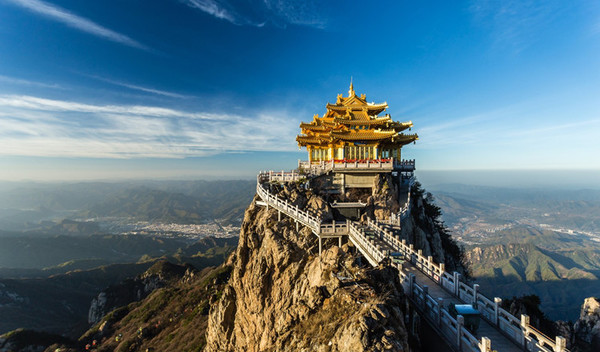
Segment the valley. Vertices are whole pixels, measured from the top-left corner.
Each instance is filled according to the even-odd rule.
[[[600,290],[600,192],[593,190],[579,191],[531,189],[513,189],[460,185],[443,185],[433,191],[436,201],[443,210],[443,218],[457,240],[466,248],[465,256],[474,280],[485,294],[506,298],[534,294],[540,297],[542,309],[549,318],[556,320],[576,320],[581,304],[586,297],[596,296]]]

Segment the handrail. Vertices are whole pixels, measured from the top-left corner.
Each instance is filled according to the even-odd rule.
[[[412,245],[407,245],[405,240],[401,240],[388,231],[375,220],[367,219],[367,226],[376,233],[379,239],[412,263],[422,272],[436,283],[464,301],[479,305],[484,317],[518,344],[526,344],[530,351],[552,352],[554,351],[569,352],[564,345],[564,338],[558,337],[554,341],[529,324],[528,317],[524,316],[519,320],[507,311],[498,306],[499,299],[492,301],[477,291],[476,286],[470,287],[460,280],[460,275],[456,273],[452,275],[445,271],[444,263],[438,264],[433,261],[431,256],[424,257],[421,250],[415,250]],[[321,220],[287,201],[270,192],[263,184],[265,181],[294,182],[301,180],[307,176],[294,172],[271,172],[260,172],[257,177],[257,193],[264,202],[309,227],[316,234],[347,234],[354,244],[367,259],[371,265],[375,266],[392,253],[379,250],[353,222],[323,224]],[[414,290],[421,299],[424,305],[433,311],[437,309],[440,315],[439,321],[457,324],[453,318],[448,315],[448,319],[444,318],[447,314],[444,307],[434,307],[435,299],[429,295],[413,281],[410,293]],[[483,339],[481,343],[463,328],[460,333],[459,344],[464,343],[463,348],[469,345],[471,351],[478,351],[475,346],[486,348]],[[410,191],[409,200],[398,214],[392,214],[390,221],[399,225],[401,221],[410,211]],[[408,275],[400,271],[400,278],[403,283],[410,282]],[[538,342],[531,346],[534,339]],[[448,326],[452,331],[457,329]]]
[[[324,161],[311,162],[298,160],[298,168],[304,170],[313,175],[319,175],[334,170],[378,170],[396,170],[408,172],[414,171],[415,167],[415,160],[397,160],[393,158],[387,159],[354,159],[350,160],[346,159],[336,159]]]
[[[401,253],[413,263],[415,267],[433,280],[437,284],[447,288],[444,284],[443,280],[451,282],[453,287],[458,289],[452,293],[460,299],[466,302],[475,303],[481,301],[485,312],[484,317],[489,319],[490,310],[485,311],[487,305],[493,305],[492,301],[476,290],[475,287],[470,287],[461,281],[454,281],[453,276],[446,272],[444,264],[438,264],[432,261],[431,257],[426,257],[421,254],[421,250],[415,251],[412,245],[407,247],[404,242],[400,241],[378,224],[378,221],[369,219],[366,224],[373,230],[379,233],[380,238],[383,240],[395,250]],[[526,340],[529,335],[533,335],[537,341],[542,343],[536,345],[537,351],[548,352],[555,351],[560,337],[554,341],[527,323],[523,325],[521,321],[502,308],[498,307],[498,316],[500,319],[490,322],[501,330],[508,332],[502,326],[501,319],[504,318],[509,325],[519,330],[518,336],[508,333],[508,334],[517,344],[522,344],[521,337]],[[560,351],[569,352],[566,348],[562,347]],[[546,350],[545,345],[549,346],[551,350]]]

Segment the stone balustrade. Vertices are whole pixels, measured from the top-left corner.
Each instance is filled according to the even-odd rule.
[[[470,303],[481,312],[482,317],[508,337],[528,351],[535,352],[567,352],[565,339],[558,336],[554,341],[530,325],[528,316],[522,315],[520,320],[500,307],[502,299],[495,297],[493,301],[478,292],[478,285],[469,286],[461,281],[461,275],[455,272],[451,274],[445,271],[444,263],[436,264],[430,256],[424,256],[421,250],[415,250],[413,244],[408,244],[380,225],[378,221],[369,219],[367,225],[381,241],[393,249],[394,253],[380,249],[354,222],[323,224],[320,219],[276,196],[263,186],[264,181],[294,182],[305,176],[298,173],[263,172],[258,175],[257,193],[267,206],[271,206],[310,228],[316,235],[348,235],[350,240],[374,267],[387,257],[398,253],[434,282],[464,302]],[[417,283],[413,274],[407,274],[403,269],[402,264],[391,264],[398,268],[400,280],[412,302],[420,309],[427,320],[434,326],[461,351],[478,351],[491,352],[491,340],[485,337],[479,340],[463,327],[464,321],[460,315],[455,319],[449,314],[439,299],[429,295],[427,286],[422,286]],[[409,208],[407,201],[407,213]]]
[[[478,291],[479,284],[475,284],[471,287],[461,281],[459,273],[450,274],[445,271],[445,267],[443,263],[438,264],[433,261],[431,256],[424,257],[421,250],[415,251],[413,245],[407,245],[405,240],[400,240],[387,231],[375,220],[368,219],[367,225],[374,231],[389,245],[428,277],[464,302],[471,304],[481,312],[483,318],[503,332],[515,342],[533,352],[567,352],[564,338],[559,336],[554,340],[541,333],[529,324],[529,320],[518,319],[508,312],[500,307],[501,299],[496,297],[493,302]],[[402,282],[410,282],[405,275],[399,275]],[[420,294],[420,288],[407,288]],[[420,286],[413,281],[412,285]],[[400,272],[403,266],[399,265]],[[474,352],[480,349],[473,349]]]
[[[388,159],[381,159],[371,160],[367,159],[363,160],[334,160],[313,162],[307,161],[298,161],[298,169],[303,170],[306,174],[317,175],[332,171],[357,170],[357,171],[366,170],[400,171],[407,172],[411,172],[415,170],[415,160],[396,160],[393,158]]]

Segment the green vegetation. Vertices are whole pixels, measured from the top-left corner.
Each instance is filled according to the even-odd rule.
[[[415,213],[411,213],[414,219],[421,228],[428,229],[430,233],[439,232],[442,243],[442,247],[447,256],[451,256],[452,260],[447,260],[445,264],[449,270],[456,270],[455,263],[460,263],[464,270],[464,274],[468,277],[470,276],[469,267],[465,259],[464,250],[451,235],[449,230],[442,219],[442,209],[434,203],[434,199],[431,193],[427,192],[427,195],[421,187],[420,183],[416,182],[411,189],[412,197],[412,201],[415,202],[422,198],[425,215],[428,219],[433,219],[433,228],[427,223],[422,221]]]
[[[600,249],[598,245],[584,237],[571,235],[524,226],[519,226],[499,231],[484,244],[470,246],[467,255],[470,261],[473,275],[485,294],[506,297],[535,294],[541,298],[541,308],[551,319],[575,319],[579,312],[579,307],[587,296],[595,296],[600,289]]]
[[[35,268],[40,269],[62,265],[71,270],[76,269],[75,262],[83,264],[78,268],[89,267],[86,263],[96,263],[101,262],[105,263],[134,262],[145,254],[155,257],[174,252],[178,249],[187,246],[182,240],[161,238],[146,236],[122,235],[95,235],[83,237],[62,236],[50,237],[18,237],[0,238],[0,267],[17,268]],[[54,270],[59,273],[62,270]]]
[[[238,238],[208,238],[186,246],[179,242],[175,243],[181,246],[165,247],[175,252],[179,251],[180,256],[155,256],[145,255],[146,261],[135,263],[105,265],[91,269],[86,269],[95,260],[82,260],[84,269],[77,269],[79,261],[75,260],[58,266],[71,271],[54,275],[44,275],[45,270],[27,273],[34,277],[18,279],[0,279],[0,299],[2,304],[0,308],[0,333],[22,327],[43,330],[55,333],[68,333],[71,337],[79,336],[87,326],[86,322],[91,300],[106,287],[117,284],[128,278],[136,277],[150,269],[150,274],[159,272],[163,275],[172,276],[182,275],[183,271],[171,274],[165,259],[176,264],[185,264],[200,268],[220,265],[236,246]],[[121,247],[125,251],[131,250],[136,254],[126,253],[132,258],[138,258],[139,253],[135,253],[145,246],[142,244],[135,245]],[[139,239],[145,241],[142,236],[133,236],[124,243],[132,243],[128,240]],[[17,298],[4,297],[2,291]],[[165,253],[157,247],[156,253],[160,254]],[[165,240],[161,244],[169,246],[169,241]],[[107,238],[118,240],[114,235]]]
[[[109,314],[93,328],[81,337],[80,344],[89,343],[93,340],[100,341],[98,352],[119,351],[146,351],[147,349],[157,351],[202,351],[205,345],[205,331],[207,326],[209,309],[210,305],[218,300],[222,293],[231,273],[232,267],[226,266],[221,266],[214,269],[206,269],[201,272],[197,272],[189,281],[176,280],[166,287],[156,290],[144,300],[130,304],[126,307],[116,310]],[[99,326],[105,326],[101,332]]]
[[[45,347],[55,343],[66,344],[71,344],[70,340],[62,336],[48,333],[24,329],[16,329],[0,336],[0,340],[6,340],[17,352],[26,347],[38,346]]]

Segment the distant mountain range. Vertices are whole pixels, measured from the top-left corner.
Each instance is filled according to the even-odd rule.
[[[155,239],[142,236],[116,236],[110,236],[35,238],[18,243],[26,248],[34,247],[35,254],[25,253],[21,250],[16,253],[30,259],[32,263],[25,263],[29,268],[38,263],[38,268],[16,270],[12,269],[0,269],[0,334],[18,328],[34,329],[76,337],[89,328],[88,313],[92,299],[109,286],[118,284],[126,279],[135,277],[144,272],[159,260],[167,260],[173,263],[192,265],[198,269],[220,265],[237,244],[237,238],[206,238],[192,244],[187,244],[173,240]],[[39,265],[53,262],[62,256],[66,258],[73,248],[79,248],[79,257],[88,259],[75,259],[40,270]],[[15,251],[14,243],[0,239],[1,260],[6,261],[5,252]],[[46,251],[52,250],[47,256],[41,255]],[[13,265],[18,264],[13,257]]]
[[[508,298],[536,293],[541,299],[541,308],[552,319],[575,320],[578,315],[581,302],[587,297],[597,296],[600,291],[600,197],[600,191],[592,190],[574,191],[570,190],[512,189],[462,185],[440,185],[434,195],[438,204],[442,208],[444,221],[453,231],[453,236],[461,240],[466,248],[466,255],[473,277],[487,295]]]
[[[21,185],[15,188],[0,187],[0,230],[11,231],[38,230],[44,227],[44,221],[80,218],[111,217],[129,218],[133,220],[185,224],[196,224],[215,219],[221,219],[226,223],[240,223],[245,208],[251,201],[255,191],[255,181],[149,181],[144,182],[52,184],[41,184]]]

